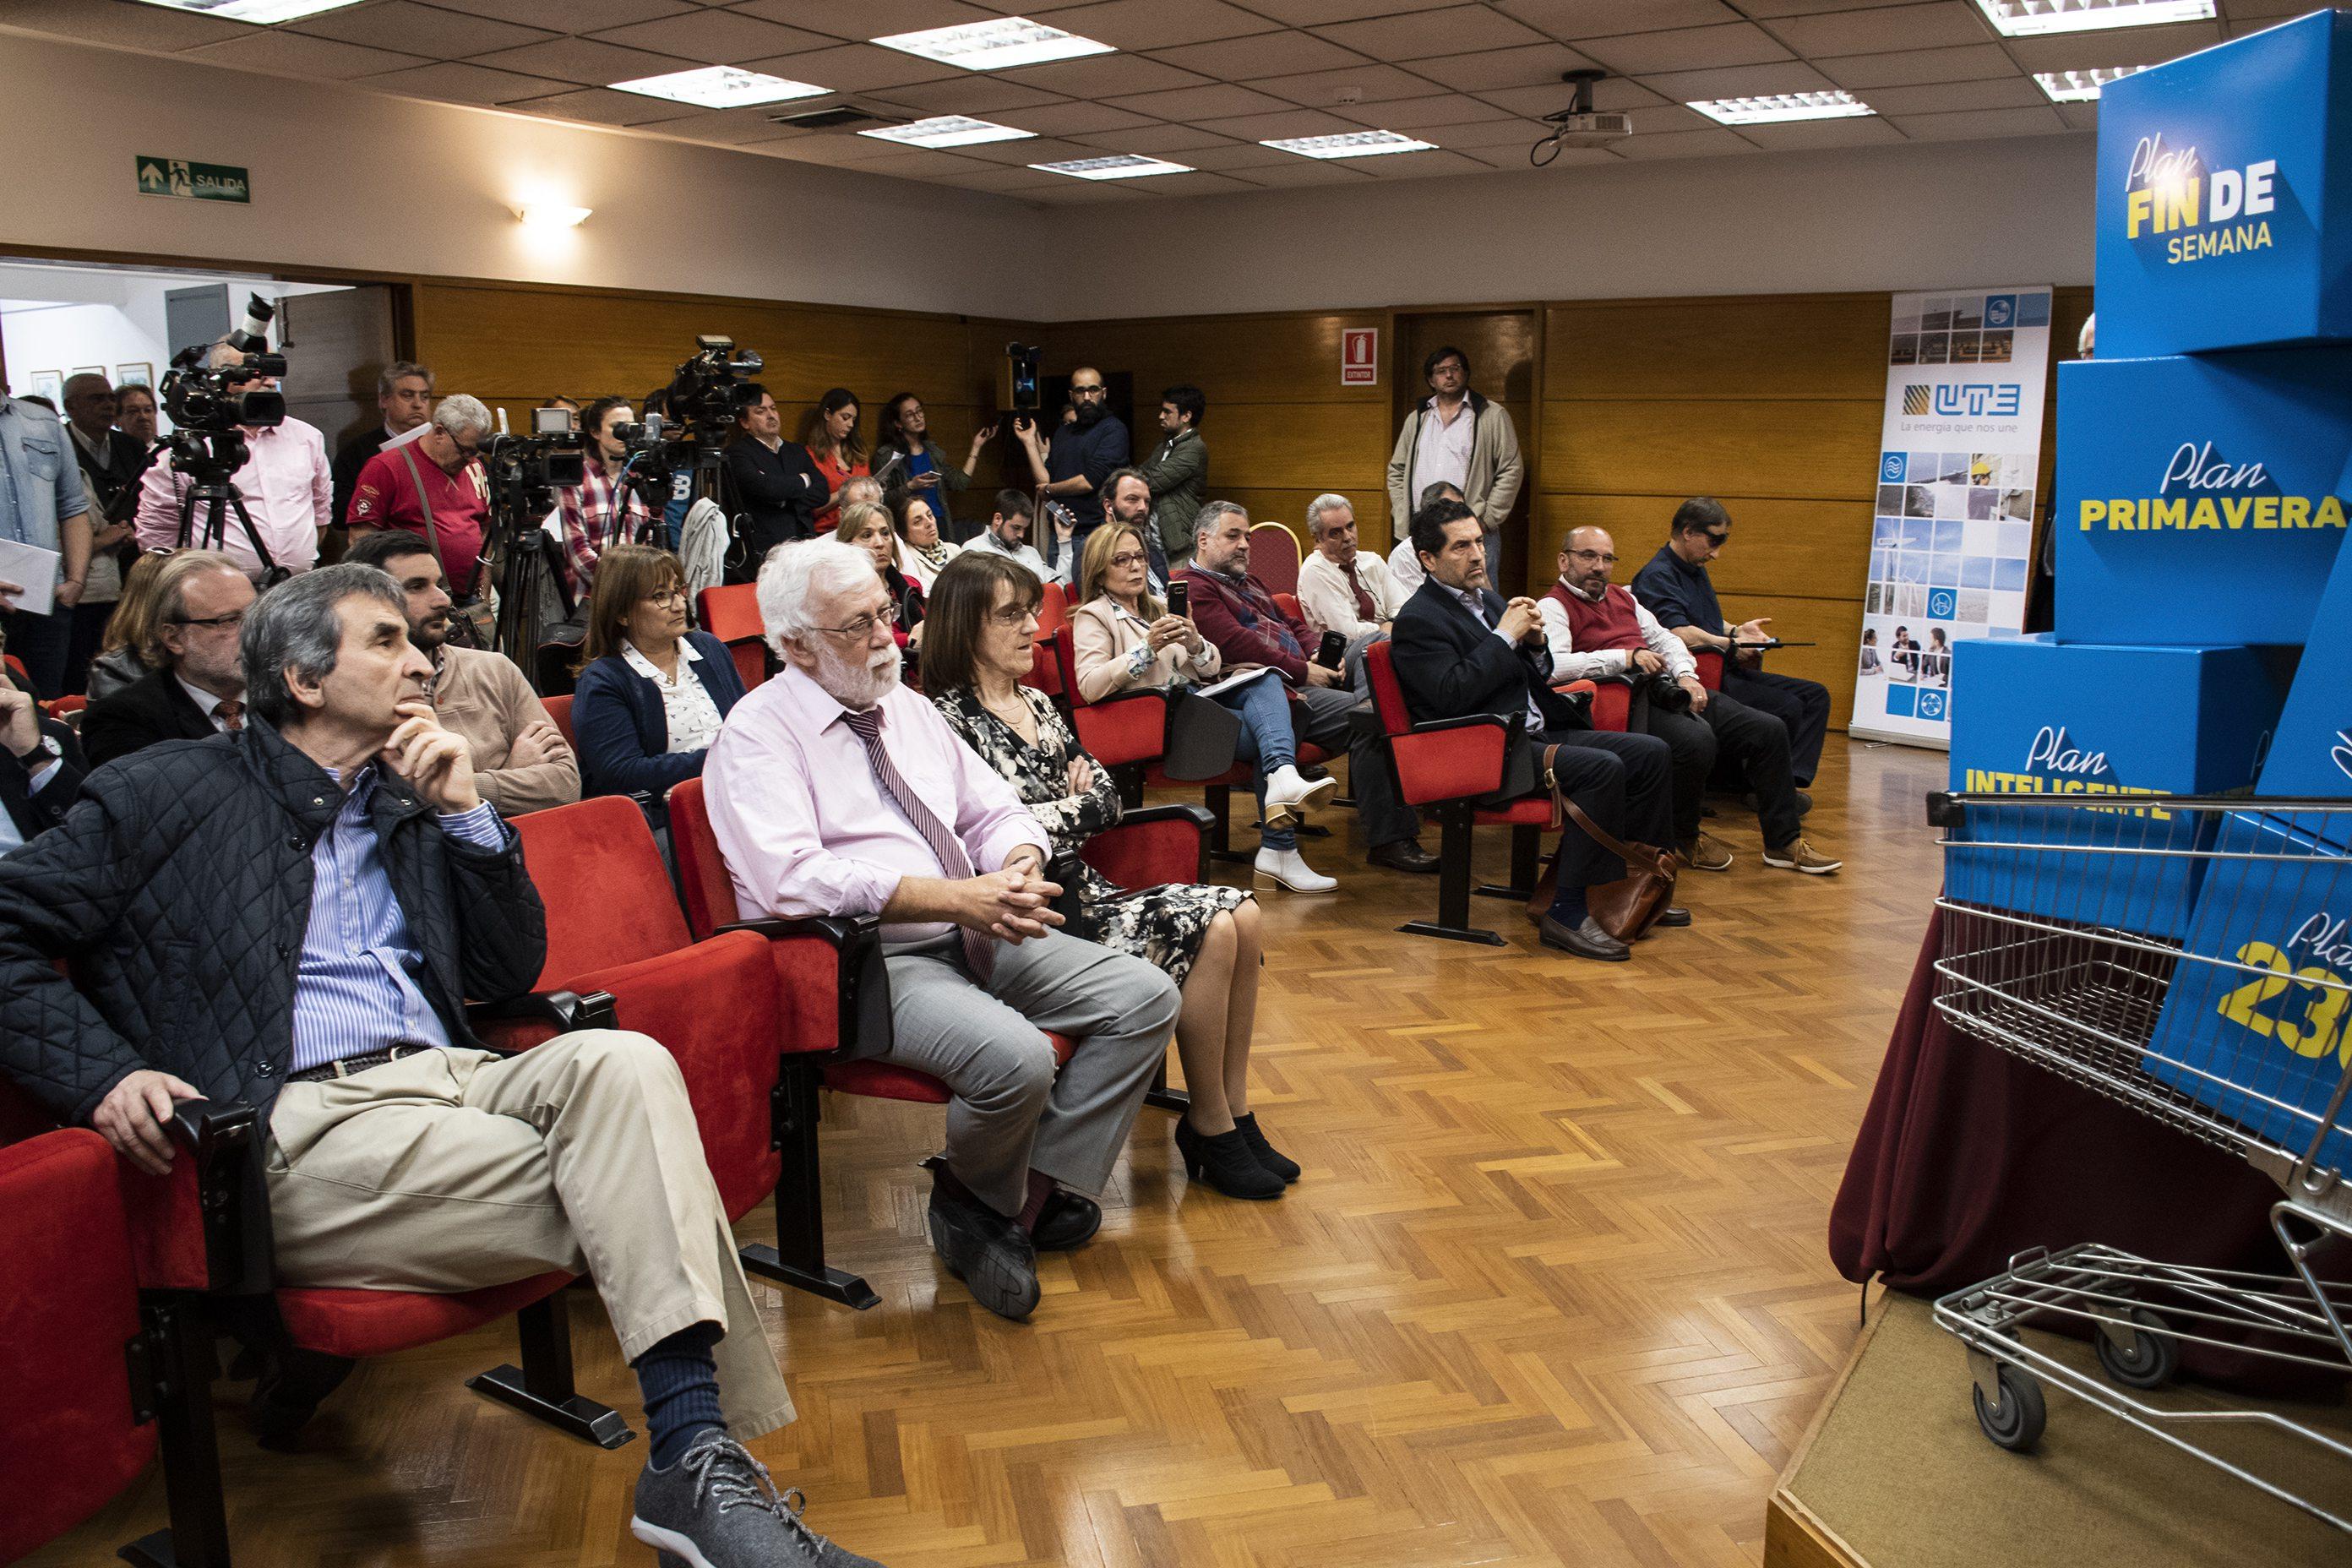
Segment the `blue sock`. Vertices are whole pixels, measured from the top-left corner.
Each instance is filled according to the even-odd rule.
[[[1549,912],[1551,919],[1572,930],[1580,925],[1588,916],[1589,910],[1584,889],[1580,887],[1570,888],[1563,885],[1558,888]]]
[[[653,1344],[632,1363],[639,1382],[650,1444],[649,1462],[656,1468],[666,1468],[676,1463],[697,1435],[707,1429],[727,1430],[720,1407],[713,1349],[722,1334],[719,1323],[698,1322]]]

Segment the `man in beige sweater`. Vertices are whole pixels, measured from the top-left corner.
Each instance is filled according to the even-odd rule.
[[[471,746],[478,792],[506,817],[578,801],[582,793],[576,758],[518,667],[503,655],[446,645],[451,600],[438,563],[422,536],[388,529],[352,544],[344,560],[378,567],[390,574],[404,595],[410,639],[436,666],[430,689],[436,715],[444,726],[464,737]]]

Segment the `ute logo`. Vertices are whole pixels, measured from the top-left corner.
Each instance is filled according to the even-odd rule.
[[[1906,384],[1901,403],[1905,416],[1967,417],[1971,418],[2013,416],[2020,412],[2021,389],[2018,384],[1956,383],[1937,384]]]
[[[2195,146],[2168,149],[2160,133],[2137,140],[2127,167],[2125,201],[2126,238],[2164,237],[2166,262],[2173,265],[2272,247],[2273,242],[2268,219],[2278,201],[2278,166],[2276,159],[2257,160],[2239,168],[2208,168]]]

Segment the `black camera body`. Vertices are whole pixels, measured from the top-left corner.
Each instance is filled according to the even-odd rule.
[[[543,504],[551,506],[553,490],[581,486],[585,480],[585,452],[583,437],[576,431],[528,436],[496,435],[482,447],[486,476],[492,494],[516,493],[533,502],[546,497]]]
[[[700,334],[697,339],[697,353],[678,365],[665,396],[671,423],[683,427],[682,438],[690,445],[714,448],[724,441],[744,406],[744,386],[763,369],[764,358],[754,351],[736,351],[732,338]]]
[[[1001,406],[1015,414],[1035,415],[1042,406],[1039,382],[1039,368],[1043,351],[1034,346],[1011,342],[1006,345],[1006,363],[1004,378],[999,389]]]
[[[265,376],[283,376],[288,369],[284,355],[262,353],[245,353],[238,363],[210,368],[201,363],[209,354],[206,345],[195,345],[174,357],[160,389],[163,405],[176,430],[210,434],[236,431],[239,426],[268,427],[282,424],[286,415],[284,396],[274,388],[250,388],[249,384]]]

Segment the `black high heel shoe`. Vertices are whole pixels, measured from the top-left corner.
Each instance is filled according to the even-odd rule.
[[[1203,1181],[1224,1195],[1237,1199],[1265,1200],[1281,1197],[1286,1188],[1281,1179],[1258,1163],[1239,1129],[1213,1136],[1202,1133],[1186,1120],[1179,1120],[1174,1137],[1189,1178],[1196,1182]]]
[[[1302,1167],[1273,1148],[1260,1129],[1254,1112],[1235,1118],[1235,1130],[1243,1135],[1254,1157],[1264,1169],[1277,1176],[1286,1184],[1294,1183],[1300,1177]]]

